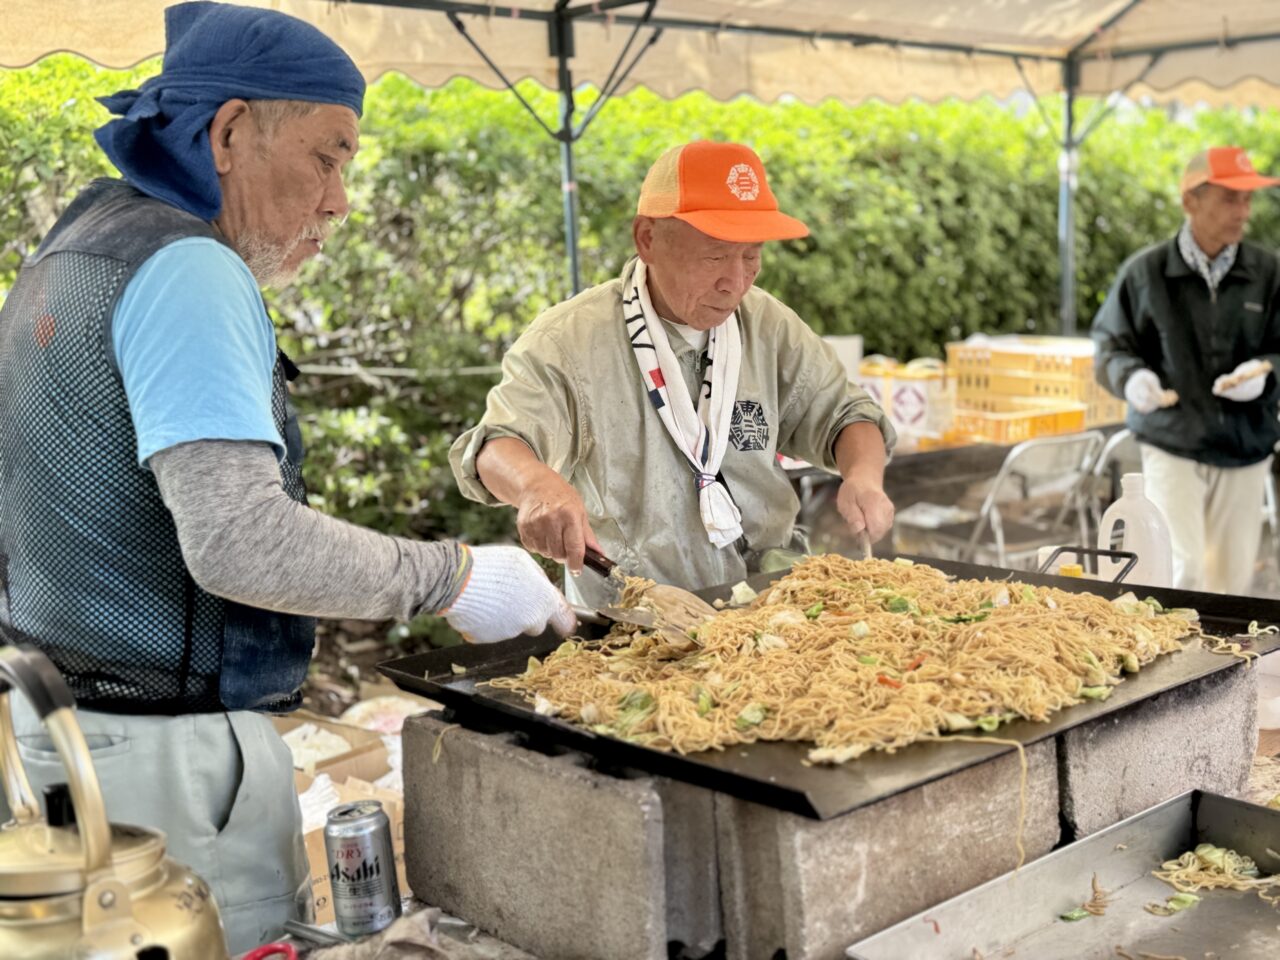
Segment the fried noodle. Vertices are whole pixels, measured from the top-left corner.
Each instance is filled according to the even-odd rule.
[[[913,742],[965,730],[990,731],[1016,716],[1043,722],[1056,710],[1108,694],[1123,674],[1181,647],[1179,639],[1197,632],[1195,611],[1163,611],[1155,601],[1110,601],[1094,595],[1004,581],[953,580],[928,565],[823,555],[807,558],[745,608],[725,610],[696,628],[695,644],[675,644],[658,632],[617,630],[603,641],[569,640],[520,675],[491,681],[545,705],[545,710],[602,733],[681,754],[765,740],[810,741],[810,763],[842,763],[871,750],[894,751]]]
[[[1207,889],[1228,889],[1242,891],[1256,891],[1261,899],[1280,908],[1280,875],[1263,875],[1254,861],[1249,857],[1229,849],[1202,842],[1194,850],[1183,853],[1178,859],[1164,862],[1160,870],[1153,871],[1153,875],[1174,887],[1179,893],[1192,893]]]

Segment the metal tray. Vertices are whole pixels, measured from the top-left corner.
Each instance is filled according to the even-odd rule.
[[[531,704],[512,692],[481,685],[482,681],[523,672],[529,656],[543,657],[557,646],[560,639],[549,633],[487,645],[454,646],[381,663],[378,668],[401,688],[436,699],[455,712],[457,721],[478,729],[515,731],[527,736],[534,748],[580,750],[594,757],[597,765],[609,769],[635,769],[720,791],[747,800],[818,819],[828,819],[932,781],[1015,749],[1008,745],[955,742],[916,743],[893,754],[873,752],[840,766],[804,766],[807,743],[763,742],[681,756],[598,735],[558,719],[537,715]],[[1224,636],[1244,632],[1251,620],[1280,623],[1280,602],[1058,577],[923,558],[915,558],[957,577],[994,580],[1010,578],[1113,598],[1133,589],[1140,597],[1155,596],[1165,607],[1193,607],[1200,612],[1205,631]],[[1235,658],[1207,653],[1193,642],[1181,652],[1162,657],[1122,683],[1107,700],[1087,702],[1055,713],[1047,724],[1019,721],[1001,727],[996,736],[1031,744],[1139,701],[1217,672],[1242,666]],[[1262,654],[1280,648],[1280,637],[1266,636],[1256,639],[1253,649]],[[757,590],[784,575],[785,571],[749,579]],[[728,598],[729,586],[699,591],[705,599]],[[579,632],[590,638],[603,635],[603,628],[586,628]],[[466,667],[466,675],[454,676],[451,664]]]
[[[1202,891],[1200,903],[1172,917],[1153,916],[1143,908],[1149,902],[1163,903],[1175,890],[1150,874],[1163,860],[1173,859],[1203,841],[1227,847],[1252,857],[1264,873],[1280,871],[1280,860],[1266,851],[1280,851],[1280,812],[1197,790],[1164,803],[923,912],[854,945],[846,951],[851,960],[1057,960],[1117,960],[1117,945],[1134,957],[1144,953],[1200,960],[1208,954],[1223,960],[1273,960],[1280,955],[1280,910],[1262,900],[1255,892]],[[1104,915],[1066,923],[1058,918],[1090,897],[1093,874],[1112,899]]]

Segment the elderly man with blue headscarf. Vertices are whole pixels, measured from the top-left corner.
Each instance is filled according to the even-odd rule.
[[[275,12],[214,3],[185,3],[166,10],[167,43],[162,72],[138,89],[103,99],[116,118],[96,135],[124,179],[94,181],[73,201],[20,274],[0,313],[0,632],[10,641],[34,644],[53,660],[74,691],[111,820],[159,827],[168,833],[169,852],[210,881],[234,954],[273,936],[309,896],[291,758],[264,713],[296,708],[313,649],[315,616],[378,619],[437,612],[478,642],[573,624],[572,612],[532,559],[518,548],[418,542],[376,534],[306,509],[301,438],[286,386],[297,370],[279,350],[258,287],[288,281],[348,211],[342,171],[356,151],[365,82],[345,52],[312,26]],[[14,719],[35,788],[66,776],[33,714],[20,710]]]

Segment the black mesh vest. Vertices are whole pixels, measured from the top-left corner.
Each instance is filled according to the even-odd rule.
[[[249,608],[206,593],[193,582],[182,559],[173,520],[162,501],[153,474],[136,463],[136,437],[111,344],[111,322],[116,303],[136,270],[162,246],[186,237],[218,237],[211,225],[116,180],[96,180],[75,199],[22,271],[0,310],[0,625],[9,641],[31,642],[48,654],[66,677],[81,707],[115,712],[172,714],[230,709],[288,709],[296,706],[314,642],[314,620]],[[280,353],[274,371],[273,416],[288,451],[281,468],[285,489],[294,500],[304,502],[301,437],[285,383],[293,365]]]

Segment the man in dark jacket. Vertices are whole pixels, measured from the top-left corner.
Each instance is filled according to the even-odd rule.
[[[258,287],[287,283],[348,211],[342,171],[356,150],[365,81],[345,53],[313,26],[276,12],[214,3],[188,3],[168,8],[164,70],[137,89],[103,100],[118,118],[96,132],[98,141],[126,179],[95,181],[75,199],[22,271],[0,310],[0,639],[34,644],[52,659],[73,689],[110,820],[162,828],[172,857],[193,867],[213,889],[233,955],[277,935],[308,888],[290,754],[264,713],[297,707],[314,644],[314,616],[381,619],[435,611],[474,640],[495,640],[551,624],[566,632],[573,613],[532,559],[520,549],[417,541],[381,535],[307,509],[301,470],[303,445],[285,382],[297,371],[280,351]],[[15,710],[15,727],[34,788],[66,777],[31,711]]]
[[[1129,403],[1127,424],[1140,442],[1147,492],[1165,515],[1171,533],[1175,587],[1240,594],[1249,590],[1260,541],[1264,487],[1280,429],[1276,408],[1280,395],[1275,368],[1280,368],[1280,266],[1272,252],[1242,240],[1255,190],[1280,184],[1280,180],[1258,175],[1243,149],[1219,146],[1195,156],[1180,182],[1186,220],[1175,238],[1141,250],[1125,263],[1093,325],[1099,383]]]

